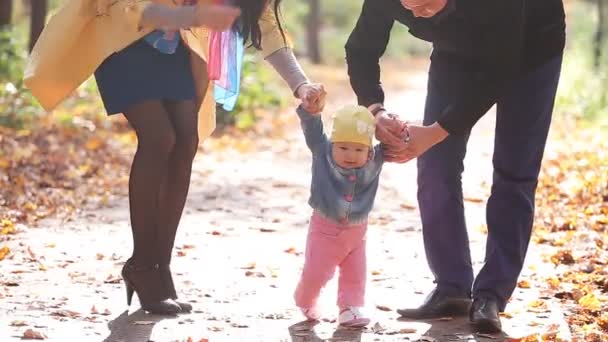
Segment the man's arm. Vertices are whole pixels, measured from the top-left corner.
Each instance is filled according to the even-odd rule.
[[[489,109],[497,100],[499,95],[514,77],[521,74],[525,20],[525,0],[496,0],[491,2],[477,1],[468,3],[466,8],[462,7],[458,10],[468,11],[471,16],[475,20],[485,48],[482,57],[483,61],[480,72],[466,79],[463,78],[460,88],[461,94],[456,102],[450,104],[445,108],[438,121],[439,125],[450,134],[464,134],[470,131],[473,126]]]
[[[314,153],[319,145],[326,142],[327,138],[323,130],[323,125],[320,114],[312,114],[305,110],[302,106],[298,106],[296,111],[301,123],[301,126],[305,137],[306,143],[310,150]]]
[[[365,0],[363,6],[361,13],[354,29],[351,33],[345,47],[348,70],[351,85],[358,99],[358,104],[368,107],[375,103],[384,103],[384,93],[381,86],[379,60],[386,50],[394,20],[386,15],[386,11],[382,9],[383,1],[379,0]]]

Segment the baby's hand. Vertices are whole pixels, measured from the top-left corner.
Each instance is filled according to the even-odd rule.
[[[305,84],[299,87],[297,91],[298,98],[302,101],[302,107],[307,111],[312,114],[319,114],[324,110],[325,102],[326,92],[323,85],[318,83],[314,83],[312,84]]]

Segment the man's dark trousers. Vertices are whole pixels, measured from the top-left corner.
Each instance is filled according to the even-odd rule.
[[[496,299],[503,311],[516,285],[524,260],[530,239],[533,222],[535,190],[551,119],[560,72],[562,59],[560,55],[515,79],[498,98],[493,163],[493,184],[486,211],[488,231],[485,264],[479,274],[474,278],[465,221],[461,177],[469,134],[463,135],[451,135],[418,158],[418,198],[423,226],[424,242],[428,263],[440,291],[457,296],[463,295],[477,297],[486,296]],[[434,123],[445,107],[459,96],[459,80],[469,77],[484,77],[473,67],[434,50],[430,68],[424,122],[425,126]]]

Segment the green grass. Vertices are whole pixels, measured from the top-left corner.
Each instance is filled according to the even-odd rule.
[[[558,93],[556,101],[556,112],[562,115],[573,117],[591,125],[597,125],[608,126],[608,43],[604,48],[604,56],[597,71],[593,68],[592,51],[592,43],[597,21],[597,14],[593,5],[585,2],[577,2],[571,7],[567,17],[568,28],[567,35],[567,43]]]

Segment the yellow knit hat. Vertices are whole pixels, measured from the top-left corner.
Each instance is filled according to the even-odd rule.
[[[362,106],[346,106],[337,111],[332,117],[332,123],[333,123],[330,141],[335,142],[348,142],[359,143],[371,147],[373,138],[375,131],[375,121],[373,116],[368,109]]]

